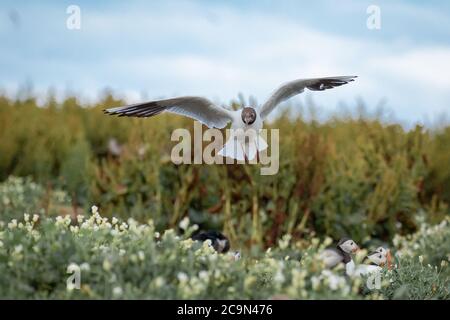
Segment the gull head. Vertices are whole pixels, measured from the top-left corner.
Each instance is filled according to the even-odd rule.
[[[256,111],[254,108],[250,107],[244,107],[242,110],[241,116],[242,120],[246,125],[250,125],[254,123],[256,120],[257,116]]]

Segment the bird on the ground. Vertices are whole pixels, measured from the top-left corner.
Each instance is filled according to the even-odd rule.
[[[363,264],[358,265],[356,266],[351,270],[347,274],[354,277],[357,276],[361,276],[376,272],[381,272],[382,268],[386,263],[387,259],[385,254],[378,251],[375,251],[368,254],[363,261]],[[368,264],[364,263],[365,261],[369,261],[370,263]]]
[[[238,160],[253,160],[259,151],[265,150],[268,146],[266,142],[259,134],[268,115],[282,102],[308,89],[314,91],[321,91],[343,85],[355,80],[356,76],[337,76],[320,78],[300,79],[288,82],[279,87],[262,106],[245,106],[240,110],[232,111],[216,105],[206,98],[195,96],[185,96],[168,99],[159,100],[106,109],[105,113],[113,115],[132,117],[151,117],[164,112],[168,112],[186,116],[199,121],[210,128],[222,129],[231,121],[231,135],[225,146],[217,153],[222,156]]]
[[[328,248],[321,252],[320,257],[324,263],[326,268],[335,268],[338,264],[343,263],[345,264],[346,270],[350,270],[354,267],[354,263],[351,254],[356,253],[359,249],[358,245],[351,238],[345,237],[339,240],[338,244],[334,247]]]
[[[389,270],[393,268],[394,264],[393,259],[391,252],[392,251],[388,248],[383,248],[385,247],[379,246],[375,251],[380,253],[386,257],[386,260],[384,264],[388,266],[387,267]]]
[[[380,246],[374,251],[369,253],[364,259],[362,264],[358,265],[350,272],[349,276],[357,276],[368,275],[368,274],[381,271],[383,267],[387,266],[388,270],[392,268],[391,257],[390,250]],[[370,263],[364,263],[368,261]]]
[[[219,232],[214,230],[209,230],[211,231],[201,232],[196,234],[192,236],[193,241],[198,241],[203,242],[207,240],[210,240],[212,247],[219,253],[224,253],[228,252],[230,248],[230,244],[229,240],[226,236]]]

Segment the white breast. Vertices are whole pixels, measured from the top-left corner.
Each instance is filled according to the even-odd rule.
[[[355,272],[355,264],[353,260],[353,259],[351,260],[347,263],[345,267],[346,267],[346,273],[348,276],[352,276]]]

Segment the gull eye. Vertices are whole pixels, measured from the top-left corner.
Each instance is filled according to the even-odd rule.
[[[355,243],[353,242],[349,243],[352,245]]]

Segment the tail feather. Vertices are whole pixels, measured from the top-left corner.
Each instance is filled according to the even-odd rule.
[[[245,156],[243,148],[243,146],[238,142],[236,137],[231,137],[224,146],[218,153],[220,155],[224,157],[227,157],[238,160],[245,160]]]
[[[244,151],[247,156],[248,160],[253,160],[256,156],[258,152],[257,147],[257,143],[256,145],[255,141],[251,141],[244,146]]]
[[[268,148],[268,145],[266,141],[259,135],[258,134],[256,139],[257,149],[258,151],[262,151]]]
[[[218,153],[219,155],[242,161],[246,158],[249,160],[253,160],[257,155],[259,151],[262,151],[268,148],[268,144],[266,142],[261,136],[257,135],[257,136],[250,141],[251,142],[245,143],[241,142],[236,136],[229,139],[222,149]]]

